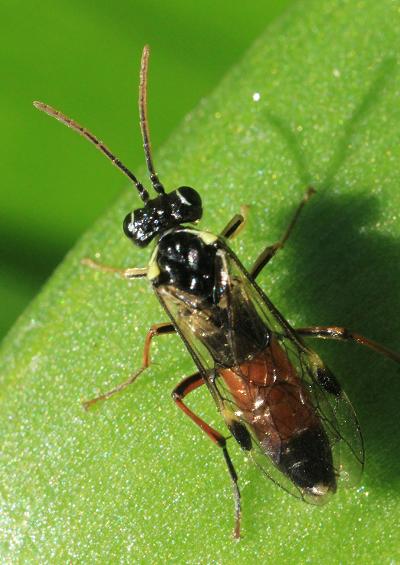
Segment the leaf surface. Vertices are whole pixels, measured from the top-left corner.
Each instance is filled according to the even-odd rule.
[[[239,474],[243,501],[243,538],[238,544],[232,540],[233,508],[230,483],[221,454],[175,407],[169,395],[175,384],[194,367],[178,337],[160,337],[152,351],[154,366],[127,391],[88,414],[81,409],[80,400],[90,398],[124,380],[140,363],[146,329],[165,318],[146,281],[127,282],[86,268],[79,261],[87,256],[115,266],[145,266],[150,252],[130,247],[119,226],[128,211],[138,206],[139,198],[129,189],[103,218],[82,238],[7,337],[1,349],[1,386],[0,549],[3,562],[226,563],[389,563],[400,559],[398,528],[400,513],[398,418],[399,367],[372,352],[346,344],[315,343],[316,348],[347,390],[361,421],[367,452],[366,470],[359,489],[338,493],[326,507],[314,508],[292,499],[261,476],[233,443],[230,450]],[[299,3],[261,37],[243,59],[184,122],[155,158],[160,176],[169,188],[187,184],[200,190],[206,210],[201,225],[212,231],[219,231],[244,203],[250,207],[248,225],[232,246],[247,266],[265,245],[279,239],[307,185],[317,189],[286,247],[260,277],[260,284],[293,325],[342,324],[396,349],[400,332],[399,155],[400,108],[399,91],[400,13],[396,2],[322,0]],[[224,428],[206,391],[197,391],[190,405],[220,430]]]

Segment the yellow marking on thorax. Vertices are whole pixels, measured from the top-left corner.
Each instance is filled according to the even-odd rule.
[[[209,245],[215,242],[218,238],[216,235],[209,232],[203,231],[201,231],[197,233],[199,236],[206,245]]]
[[[156,258],[158,249],[158,245],[157,245],[154,250],[150,259],[147,272],[147,277],[150,281],[151,280],[155,279],[160,274],[160,270],[157,263]]]

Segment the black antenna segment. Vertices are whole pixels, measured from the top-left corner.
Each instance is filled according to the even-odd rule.
[[[98,139],[88,130],[73,120],[64,115],[60,112],[47,104],[37,101],[33,102],[33,104],[36,108],[44,112],[53,117],[68,127],[69,127],[87,139],[92,143],[105,155],[110,159],[112,163],[124,173],[135,185],[142,200],[146,203],[149,199],[149,194],[142,184],[138,180],[132,172],[107,148],[103,142]]]
[[[144,151],[151,182],[155,191],[161,194],[165,193],[164,187],[160,181],[154,167],[151,148],[150,136],[147,113],[147,88],[148,62],[150,53],[150,49],[148,45],[145,45],[142,53],[140,73],[139,98],[139,105],[140,125],[142,134]]]

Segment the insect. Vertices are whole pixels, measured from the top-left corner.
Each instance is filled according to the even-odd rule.
[[[400,355],[369,339],[342,327],[318,327],[292,328],[256,282],[258,275],[287,241],[304,206],[314,191],[309,187],[281,239],[263,250],[250,270],[246,269],[227,244],[244,225],[243,215],[235,215],[218,236],[192,226],[202,217],[202,201],[196,189],[184,186],[167,193],[156,172],[153,162],[147,115],[147,84],[149,49],[146,45],[142,53],[139,93],[140,124],[146,161],[152,187],[156,194],[153,198],[136,177],[107,147],[85,128],[45,103],[34,102],[35,106],[84,136],[109,158],[135,185],[143,205],[127,215],[123,223],[124,234],[137,246],[144,247],[156,241],[148,267],[121,269],[105,266],[88,259],[84,260],[87,265],[105,272],[117,273],[127,279],[147,277],[169,320],[151,327],[146,336],[142,364],[127,380],[106,393],[84,403],[86,408],[117,393],[135,381],[150,365],[150,351],[152,340],[160,335],[178,333],[197,366],[196,372],[182,380],[171,393],[175,403],[222,451],[232,484],[235,504],[234,537],[240,537],[241,499],[237,475],[227,448],[227,438],[209,425],[189,408],[184,400],[189,393],[203,385],[208,388],[231,435],[251,457],[264,475],[296,497],[312,504],[323,504],[337,489],[339,484],[352,485],[359,479],[364,463],[364,447],[359,425],[353,409],[335,376],[303,339],[309,337],[358,342],[400,363]]]

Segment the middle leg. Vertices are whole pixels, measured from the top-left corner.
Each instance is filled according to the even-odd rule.
[[[86,410],[96,403],[100,401],[106,400],[117,393],[123,390],[135,381],[137,377],[147,369],[150,365],[150,347],[152,339],[157,336],[161,335],[174,333],[176,330],[172,323],[159,323],[161,324],[156,324],[151,327],[146,336],[143,354],[142,366],[136,371],[125,381],[121,383],[112,389],[92,399],[82,402],[83,406]]]

